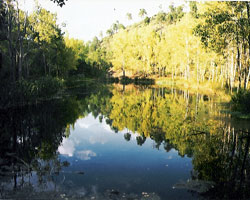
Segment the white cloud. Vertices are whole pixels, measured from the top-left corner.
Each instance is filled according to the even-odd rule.
[[[60,154],[70,156],[68,157],[72,157],[74,153],[75,149],[75,145],[73,141],[67,138],[63,138],[63,142],[62,143],[59,147],[58,150]]]
[[[95,143],[105,144],[107,142],[107,138],[103,135],[104,136],[101,135],[100,137],[92,136],[89,137],[89,140],[90,144],[97,144]]]
[[[76,157],[82,160],[90,160],[92,156],[93,157],[96,157],[97,154],[91,150],[84,150],[82,151],[77,151],[76,153]]]

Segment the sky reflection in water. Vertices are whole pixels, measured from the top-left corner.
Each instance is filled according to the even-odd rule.
[[[131,140],[127,142],[124,138],[124,134],[128,132],[125,130],[115,133],[105,121],[99,122],[98,118],[95,119],[90,113],[87,117],[78,120],[72,129],[69,138],[64,138],[62,144],[58,149],[62,160],[67,160],[71,165],[65,169],[65,176],[67,176],[67,181],[71,183],[74,187],[84,186],[86,192],[93,190],[93,187],[100,192],[110,189],[115,189],[121,192],[132,193],[154,192],[161,196],[167,197],[184,198],[191,197],[191,193],[189,193],[184,189],[174,190],[173,185],[179,182],[185,181],[190,178],[192,167],[191,158],[184,157],[180,157],[177,151],[172,149],[168,153],[161,145],[159,149],[154,148],[154,141],[148,138],[142,146],[137,145],[136,136],[138,135],[132,133]],[[84,172],[84,176],[76,176],[74,172]]]

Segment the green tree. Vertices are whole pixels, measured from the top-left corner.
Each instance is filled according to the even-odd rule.
[[[248,2],[209,2],[202,4],[198,4],[198,14],[204,19],[199,24],[196,29],[196,33],[201,37],[201,40],[207,48],[211,49],[217,53],[223,55],[226,59],[226,68],[225,72],[228,73],[223,75],[227,77],[227,85],[232,89],[235,85],[236,82],[238,82],[238,88],[241,88],[242,83],[244,80],[244,88],[247,88],[249,77],[249,71],[247,62],[249,55],[245,52],[249,52],[249,45],[248,41],[249,33],[245,30],[249,27],[248,18]]]
[[[139,14],[138,12],[138,16],[142,18],[147,15],[147,13],[145,9],[140,9]]]
[[[132,20],[132,14],[131,13],[127,13],[126,16],[128,20]]]

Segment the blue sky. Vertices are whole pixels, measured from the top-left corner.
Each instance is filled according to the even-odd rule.
[[[62,29],[68,33],[70,37],[81,39],[85,41],[91,40],[95,36],[99,36],[101,30],[105,36],[105,34],[107,29],[117,20],[126,26],[127,25],[139,21],[140,19],[138,15],[140,9],[143,8],[147,11],[149,17],[157,13],[161,10],[160,5],[161,5],[163,11],[167,11],[170,4],[180,5],[185,3],[181,0],[174,0],[176,1],[168,0],[68,0],[65,6],[61,7],[57,6],[49,0],[37,0],[43,7],[52,12],[57,13],[58,21],[59,24],[65,23],[66,27]],[[22,8],[31,12],[34,7],[35,0],[18,0]],[[133,20],[128,20],[126,16],[127,12],[132,13]]]

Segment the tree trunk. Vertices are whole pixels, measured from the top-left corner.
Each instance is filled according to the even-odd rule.
[[[172,67],[171,73],[172,77],[172,82],[174,79],[174,73],[173,64]]]
[[[7,17],[8,19],[7,30],[8,28],[7,32],[8,48],[8,50],[10,58],[11,65],[12,75],[13,82],[15,82],[16,78],[15,75],[16,77],[15,69],[16,71],[15,66],[14,50],[13,46],[12,29],[12,19],[11,10],[9,4],[7,4]]]
[[[214,67],[215,69],[215,65],[213,61],[211,61],[212,71],[212,76],[211,74],[212,78],[212,82],[214,82],[214,77],[215,71]]]
[[[123,67],[123,78],[125,78],[125,71]]]
[[[2,62],[3,62],[1,50],[0,53],[0,72],[2,68]]]
[[[19,52],[18,69],[18,79],[20,80],[22,77],[22,69],[24,57],[24,52],[23,43],[26,33],[27,22],[28,14],[26,13],[23,26],[24,26],[23,31],[23,33],[21,33],[20,26],[21,23],[19,19],[19,9],[18,11],[18,28],[19,34],[17,35],[19,35],[17,39],[18,39],[19,43]]]
[[[197,50],[196,59],[196,72],[197,86],[199,83],[199,63],[198,52]]]
[[[23,65],[22,60],[22,53],[23,51],[21,46],[20,48],[19,56],[18,67],[18,80],[20,80],[22,76],[22,63]]]
[[[246,3],[247,11],[248,24],[247,31],[249,29],[250,25],[250,8],[248,0],[247,2],[244,3]],[[249,55],[248,53],[248,58],[250,58],[250,35],[248,31],[248,51]],[[245,81],[244,88],[246,89],[248,84],[249,78],[249,73],[248,74],[247,79]],[[249,70],[250,73],[250,67],[249,68],[248,66]]]
[[[189,43],[188,45],[188,40],[186,37],[186,49],[187,63],[185,72],[185,76],[186,80],[189,80],[189,72],[190,68],[189,63],[190,63],[189,58],[190,60],[189,55],[188,47]]]
[[[234,55],[232,50],[231,61],[230,76],[230,85],[231,93],[234,86]]]
[[[44,71],[46,77],[47,72],[46,68],[48,67],[46,67],[47,63],[46,65],[46,59],[44,51],[43,53],[43,57]]]
[[[238,76],[238,80],[239,82],[237,92],[241,87],[241,71],[240,67],[241,69],[240,62],[240,52],[239,45],[238,30],[236,25],[236,31],[237,37],[236,35],[237,49],[237,62]]]
[[[250,68],[249,66],[248,73],[248,74],[245,81],[244,88],[245,89],[247,89],[248,84],[250,76]]]

